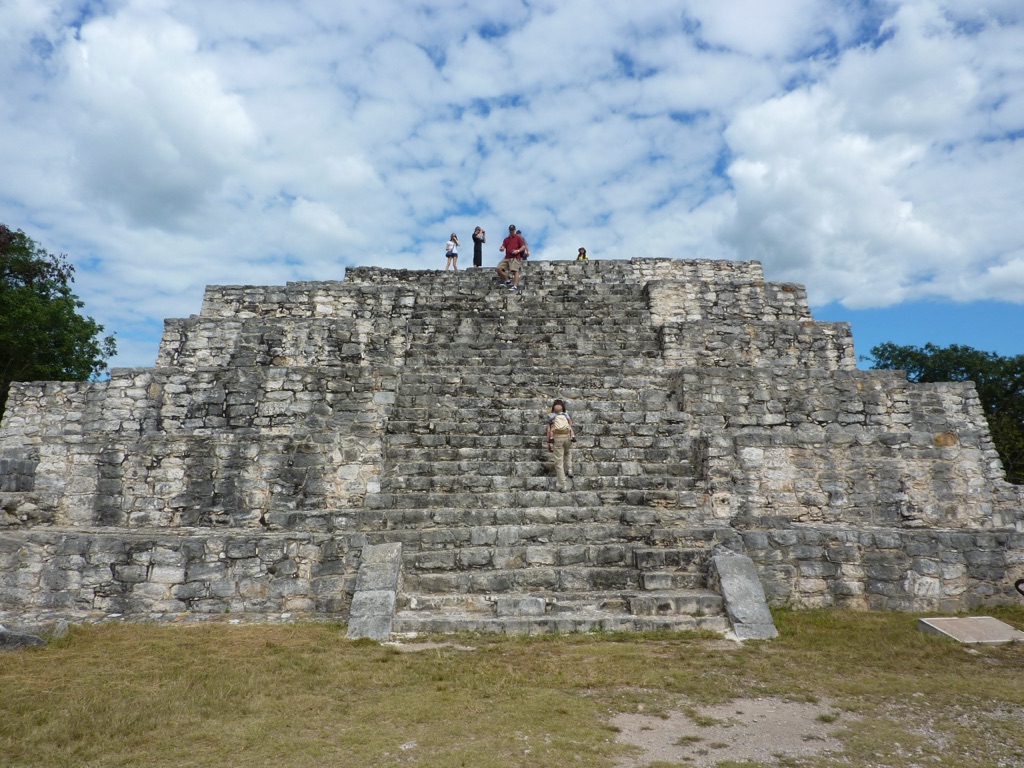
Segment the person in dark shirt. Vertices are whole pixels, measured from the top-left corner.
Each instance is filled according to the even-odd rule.
[[[473,264],[474,268],[481,268],[483,258],[482,247],[486,240],[486,233],[478,225],[474,231],[472,237],[474,245],[474,249]]]
[[[530,252],[529,245],[526,241],[523,235],[521,230],[517,229],[515,234],[523,238],[523,245],[521,251],[521,257],[524,264],[528,260],[530,256]]]

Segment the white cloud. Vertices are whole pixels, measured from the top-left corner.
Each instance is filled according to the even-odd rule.
[[[390,0],[216,3],[130,0],[86,7],[73,2],[12,0],[0,7],[0,177],[14,181],[0,196],[0,219],[81,263],[78,286],[90,312],[125,339],[121,362],[151,364],[143,339],[166,317],[197,313],[204,284],[338,278],[347,263],[438,268],[443,241],[453,229],[465,237],[477,223],[489,231],[488,264],[509,221],[522,227],[539,258],[572,258],[582,244],[596,257],[669,256],[761,258],[769,277],[808,283],[812,300],[868,307],[924,297],[1020,300],[1019,181],[1024,165],[1024,56],[1019,45],[1024,8],[1017,0],[879,2],[656,0],[635,4],[576,1],[492,5],[451,0],[416,6]]]
[[[123,212],[135,226],[154,226],[182,220],[218,193],[228,174],[240,167],[257,135],[238,96],[225,92],[212,70],[201,62],[195,33],[163,14],[128,9],[113,17],[97,19],[83,27],[80,39],[67,43],[67,104],[78,112],[79,121],[75,157],[83,190]]]
[[[763,258],[768,270],[807,284],[818,303],[839,300],[852,307],[883,306],[915,298],[977,299],[995,295],[981,288],[991,264],[999,262],[1016,241],[1015,213],[1022,201],[1017,177],[1023,157],[1013,141],[989,141],[994,106],[1018,86],[1023,62],[1007,62],[1005,30],[993,22],[968,35],[935,2],[904,4],[883,26],[884,42],[849,50],[818,82],[743,110],[725,133],[737,158],[731,167],[738,213],[723,231],[739,252]],[[1012,74],[998,87],[986,73],[994,66]]]

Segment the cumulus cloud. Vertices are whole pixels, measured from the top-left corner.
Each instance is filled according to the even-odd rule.
[[[417,5],[388,0],[214,3],[125,0],[103,4],[55,0],[12,0],[0,7],[0,117],[4,131],[0,151],[0,220],[23,228],[50,250],[67,251],[81,266],[78,286],[92,313],[122,337],[122,363],[150,364],[162,318],[196,313],[204,284],[337,278],[349,263],[441,268],[442,244],[452,230],[467,236],[477,223],[488,229],[492,260],[508,222],[522,227],[539,258],[572,258],[583,244],[594,257],[658,256],[762,259],[769,277],[807,283],[812,301],[876,307],[920,298],[1021,300],[1022,255],[1016,221],[1023,200],[1024,62],[1019,45],[1024,9],[1017,0],[881,0],[850,4],[823,0],[651,1],[633,4],[579,0],[492,5],[453,0]]]
[[[995,295],[982,288],[991,267],[1004,261],[1017,238],[1014,221],[1021,198],[1013,188],[1022,157],[1012,129],[992,131],[992,123],[1002,106],[1019,91],[1021,68],[1007,67],[1006,25],[981,12],[962,19],[935,3],[925,2],[902,5],[881,27],[878,40],[855,47],[838,57],[833,68],[813,83],[741,110],[724,133],[736,157],[729,169],[737,206],[736,216],[722,227],[723,236],[740,252],[755,255],[784,277],[808,283],[817,302],[841,301],[849,307],[884,306],[910,299],[937,297],[958,300],[1010,297],[1004,290]],[[995,67],[1008,73],[998,86],[987,73]],[[962,31],[969,20],[974,32]]]
[[[159,226],[181,221],[215,196],[230,173],[238,170],[257,134],[239,97],[225,91],[214,71],[203,63],[194,31],[163,14],[131,7],[110,18],[101,18],[84,25],[78,38],[67,43],[67,104],[77,112],[75,159],[83,192],[122,211],[133,226]]]

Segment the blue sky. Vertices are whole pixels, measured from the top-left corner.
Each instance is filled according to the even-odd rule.
[[[968,346],[1006,356],[1024,355],[1024,306],[1005,302],[975,302],[960,304],[945,302],[909,302],[879,309],[850,309],[836,303],[814,308],[814,317],[819,320],[850,322],[861,368],[870,368],[870,362],[862,359],[869,356],[872,348],[886,341],[902,345],[922,346],[930,342],[942,347],[955,344]]]
[[[538,258],[571,258],[581,244],[597,259],[641,256],[761,260],[768,279],[806,284],[816,318],[852,321],[859,355],[879,342],[961,344],[1004,354],[1024,354],[1024,54],[1024,4],[1017,0],[772,0],[649,0],[633,4],[576,0],[469,2],[185,0],[6,0],[0,7],[0,222],[23,230],[52,252],[66,252],[79,268],[77,288],[89,312],[119,337],[118,365],[152,365],[164,319],[198,313],[205,284],[277,284],[296,279],[338,279],[349,264],[441,268],[446,236],[482,225],[489,233],[488,265],[496,262],[500,233],[511,222],[523,228]]]

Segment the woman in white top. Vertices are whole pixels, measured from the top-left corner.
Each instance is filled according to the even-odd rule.
[[[450,239],[446,244],[446,254],[447,260],[445,270],[446,272],[450,268],[454,269],[454,271],[458,271],[457,263],[458,255],[458,248],[460,244],[456,234],[452,232]]]

